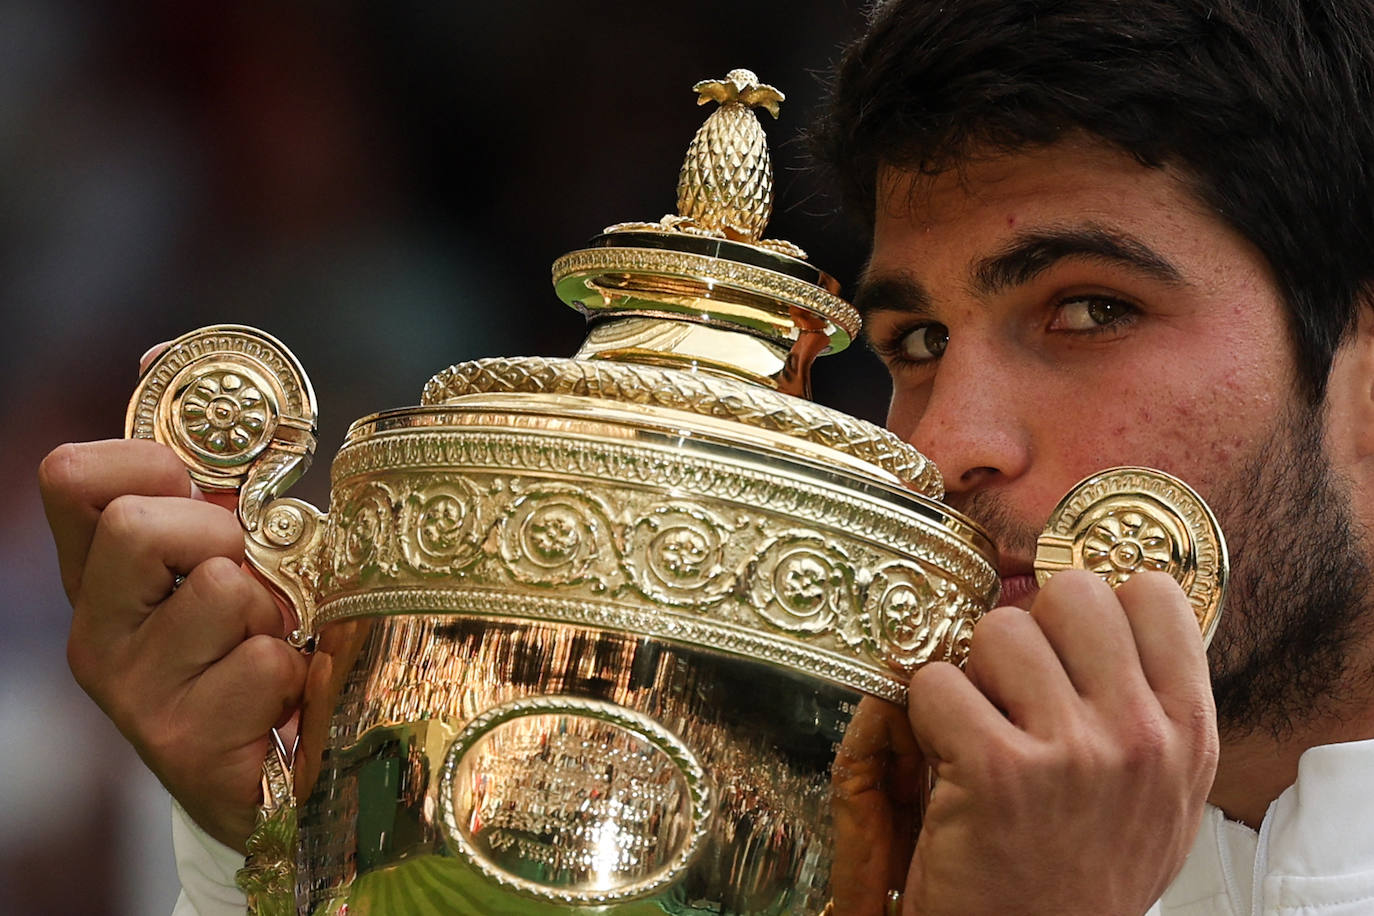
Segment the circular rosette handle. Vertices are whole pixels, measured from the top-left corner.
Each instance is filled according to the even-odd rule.
[[[1114,589],[1138,572],[1161,571],[1171,576],[1182,588],[1194,610],[1205,644],[1209,644],[1219,619],[1229,568],[1226,544],[1216,518],[1201,497],[1184,482],[1159,470],[1140,467],[1119,467],[1097,473],[1076,484],[1054,509],[1038,541],[1035,568],[1037,581],[1043,586],[1054,572],[1068,568],[1086,569],[1103,577]]]
[[[172,341],[141,375],[126,415],[125,436],[158,440],[173,449],[189,469],[193,480],[206,492],[239,492],[241,518],[248,531],[256,531],[266,504],[301,476],[308,466],[315,448],[317,407],[310,383],[296,358],[277,339],[250,327],[218,324],[195,330]]]
[[[290,641],[299,647],[308,646],[318,574],[314,558],[323,532],[322,513],[302,501],[275,499],[306,471],[316,445],[316,401],[309,381],[296,358],[278,340],[256,329],[235,325],[215,325],[192,331],[172,341],[142,373],[126,413],[125,436],[152,439],[170,447],[182,460],[196,484],[207,493],[236,493],[248,559],[258,572],[292,603],[299,624]]]

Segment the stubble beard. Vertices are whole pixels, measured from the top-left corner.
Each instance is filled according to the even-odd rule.
[[[1268,442],[1218,492],[1213,502],[1230,547],[1232,570],[1222,617],[1208,655],[1222,740],[1266,733],[1277,740],[1290,736],[1307,721],[1342,718],[1354,678],[1352,650],[1368,617],[1373,576],[1363,534],[1350,511],[1350,485],[1332,470],[1323,442],[1323,413],[1319,406],[1294,405],[1283,416]]]
[[[1324,451],[1322,409],[1294,403],[1252,456],[1207,496],[1227,540],[1232,565],[1222,613],[1208,655],[1220,732],[1224,742],[1264,732],[1281,740],[1315,717],[1340,718],[1358,672],[1353,670],[1353,645],[1372,614],[1368,611],[1374,596],[1374,575],[1362,536],[1348,506],[1350,487],[1332,469]],[[1033,556],[1038,532],[1013,515],[995,492],[977,491],[958,507],[986,528],[1001,550]]]

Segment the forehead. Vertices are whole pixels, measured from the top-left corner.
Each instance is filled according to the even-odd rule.
[[[1179,276],[1204,291],[1239,285],[1276,289],[1268,263],[1258,249],[1210,210],[1193,190],[1186,176],[1171,167],[1150,167],[1105,142],[1075,136],[1052,145],[1005,154],[975,153],[953,168],[930,176],[889,166],[880,168],[875,211],[874,246],[864,281],[895,273],[926,279],[931,274],[973,274],[981,260],[1028,234],[1084,231],[1111,234],[1137,243],[1177,269]]]

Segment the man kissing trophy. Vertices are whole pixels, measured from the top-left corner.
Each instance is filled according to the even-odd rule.
[[[127,436],[167,445],[203,493],[232,496],[249,565],[290,608],[289,642],[306,668],[298,718],[273,731],[262,780],[263,802],[237,880],[253,913],[784,914],[897,912],[921,822],[951,752],[908,724],[906,708],[948,701],[937,678],[961,677],[977,621],[996,604],[1006,569],[985,530],[947,504],[937,468],[898,435],[808,401],[812,360],[845,347],[860,331],[860,316],[796,245],[764,236],[772,205],[772,172],[757,109],[777,115],[783,94],[744,69],[694,86],[701,102],[718,104],[692,141],[678,181],[678,212],[654,222],[616,224],[552,265],[556,294],[589,318],[587,338],[574,358],[492,358],[450,366],[427,383],[420,405],[358,419],[333,463],[329,513],[279,494],[303,472],[314,450],[314,394],[296,359],[270,335],[233,324],[202,328],[174,341],[146,367],[127,413]],[[1146,467],[1120,467],[1092,474],[1061,499],[1030,557],[1040,586],[1056,571],[1079,567],[1056,584],[1116,607],[1161,601],[1208,640],[1217,621],[1227,574],[1226,549],[1212,512],[1183,481]],[[1135,653],[1124,618],[1110,635]],[[1021,715],[1011,699],[998,709],[1013,724]]]

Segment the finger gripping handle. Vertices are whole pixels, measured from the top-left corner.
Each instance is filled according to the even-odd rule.
[[[258,574],[290,601],[299,625],[287,639],[298,648],[311,649],[315,594],[318,578],[317,556],[325,526],[323,513],[301,500],[276,498],[306,471],[315,449],[317,408],[312,387],[299,362],[278,340],[256,329],[235,325],[216,325],[195,330],[176,339],[142,373],[126,414],[125,437],[153,439],[174,449],[201,490],[238,495],[237,514],[245,533],[245,556]],[[245,866],[235,875],[253,916],[287,916],[294,913],[296,822],[291,757],[273,730],[273,746],[263,764],[263,798]]]

